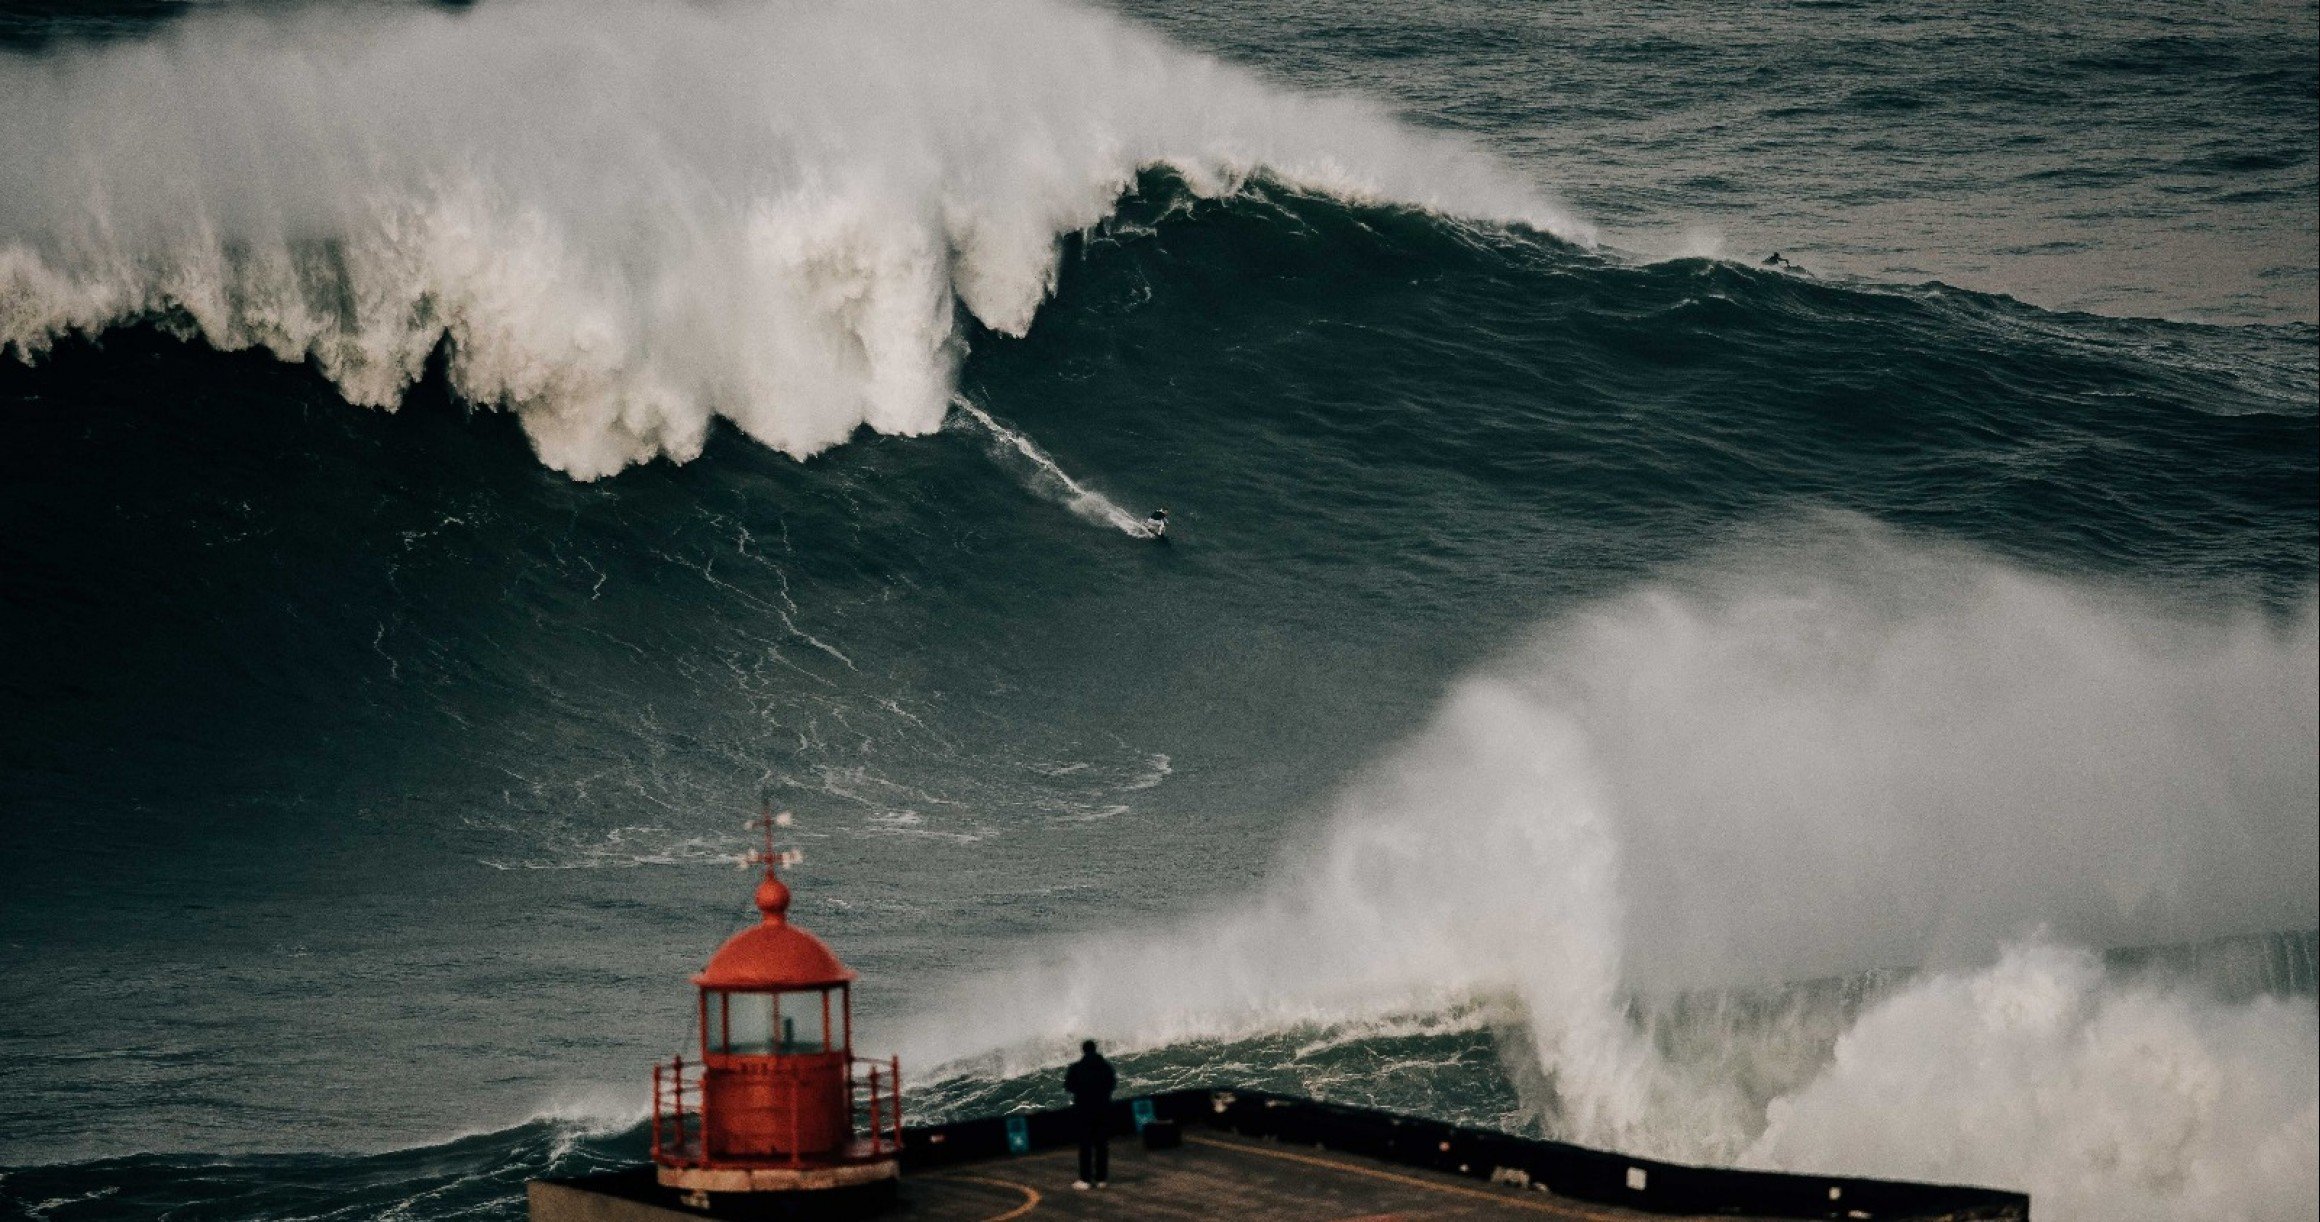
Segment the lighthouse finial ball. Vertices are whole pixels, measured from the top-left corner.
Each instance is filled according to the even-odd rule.
[[[755,905],[761,913],[766,923],[780,923],[785,920],[791,897],[790,888],[770,872],[758,885],[755,895]]]

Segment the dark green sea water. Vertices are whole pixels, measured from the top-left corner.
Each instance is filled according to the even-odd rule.
[[[1990,1183],[2037,1193],[2041,1218],[2314,1217],[2320,390],[2315,5],[1180,5],[543,6],[6,6],[0,22],[0,1123],[0,1210],[26,1217],[519,1217],[525,1178],[637,1159],[647,1066],[687,1043],[688,975],[748,915],[742,821],[766,801],[798,813],[797,916],[858,969],[864,1048],[900,1053],[925,1118],[1040,1105],[1079,1037],[1107,1040],[1132,1087],[1244,1082],[1683,1159]],[[1161,504],[1176,526],[1164,547],[1119,529]]]

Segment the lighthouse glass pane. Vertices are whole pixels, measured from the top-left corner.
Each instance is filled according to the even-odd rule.
[[[773,1051],[773,997],[763,993],[726,992],[710,994],[710,1022],[713,1035],[712,1047],[727,1054],[748,1055],[767,1055]]]
[[[820,1053],[827,1050],[827,1039],[824,1024],[823,991],[788,991],[778,995],[777,1023],[780,1034],[779,1051],[784,1054]]]

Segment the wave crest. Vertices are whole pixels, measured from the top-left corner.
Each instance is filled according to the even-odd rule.
[[[29,359],[63,335],[163,315],[222,349],[258,348],[316,365],[354,403],[392,408],[447,336],[451,385],[468,400],[517,412],[544,463],[586,479],[654,458],[696,456],[715,417],[800,458],[842,442],[858,428],[917,435],[941,426],[961,350],[954,302],[995,332],[1022,335],[1056,280],[1059,237],[1097,223],[1147,166],[1170,167],[1197,193],[1229,193],[1253,174],[1356,202],[1389,202],[1591,240],[1586,229],[1488,158],[1450,138],[1414,131],[1359,99],[1293,94],[1101,15],[1045,0],[671,6],[597,0],[582,6],[506,2],[474,10],[201,15],[148,42],[0,59],[0,153],[14,181],[0,200],[0,344]]]

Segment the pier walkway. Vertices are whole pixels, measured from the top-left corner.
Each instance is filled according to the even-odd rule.
[[[2020,1194],[1977,1188],[1684,1166],[1334,1104],[1249,1091],[1185,1090],[1118,1103],[1109,1184],[1105,1189],[1075,1190],[1074,1121],[1063,1110],[995,1117],[904,1130],[903,1177],[863,1191],[791,1194],[714,1194],[706,1208],[688,1207],[649,1167],[531,1185],[531,1222],[678,1222],[683,1219],[784,1219],[793,1222],[843,1222],[871,1218],[910,1222],[1049,1222],[1145,1219],[1242,1219],[1248,1222],[1642,1222],[1646,1219],[1793,1219],[2027,1222],[2030,1202]],[[1142,1141],[1132,1134],[1151,1123],[1161,1126]]]

